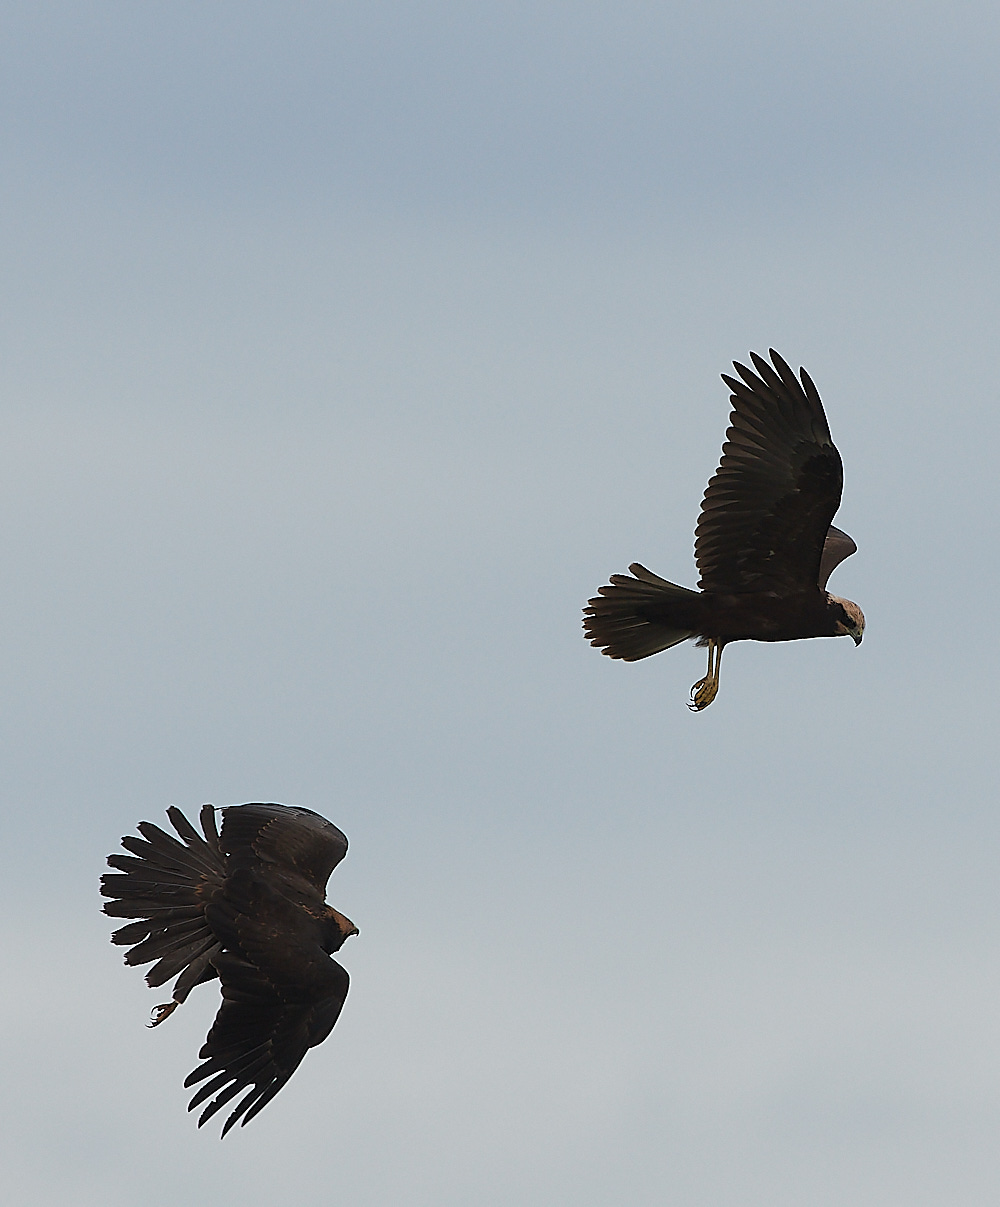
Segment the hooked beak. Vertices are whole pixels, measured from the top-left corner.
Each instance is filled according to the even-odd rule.
[[[851,635],[854,642],[857,647],[861,644],[863,636],[863,632],[859,631],[851,631],[850,635]]]

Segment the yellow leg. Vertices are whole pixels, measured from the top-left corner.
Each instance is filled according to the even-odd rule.
[[[701,711],[713,702],[719,689],[719,674],[723,644],[715,639],[710,638],[708,642],[708,667],[706,676],[692,686],[689,707],[695,711]]]
[[[163,1022],[177,1007],[180,1003],[176,1000],[168,1003],[156,1006],[152,1012],[151,1019],[149,1026],[154,1027]]]

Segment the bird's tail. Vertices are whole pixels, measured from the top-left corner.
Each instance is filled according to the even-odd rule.
[[[583,624],[586,637],[608,657],[630,661],[640,660],[697,635],[700,593],[663,580],[637,562],[629,566],[631,575],[613,574],[609,585],[600,587],[598,596],[589,600],[584,612]]]
[[[107,864],[125,874],[105,874],[101,881],[101,893],[111,899],[104,904],[104,912],[111,917],[138,919],[113,932],[112,943],[131,947],[125,955],[126,964],[137,965],[157,961],[145,977],[151,988],[179,976],[173,991],[174,1003],[183,1002],[194,985],[215,975],[210,962],[221,946],[205,920],[205,904],[224,881],[226,872],[212,805],[205,805],[200,814],[203,838],[178,808],[171,806],[166,812],[182,842],[150,822],[140,822],[137,827],[142,837],[124,836],[122,844],[131,855],[110,855]]]

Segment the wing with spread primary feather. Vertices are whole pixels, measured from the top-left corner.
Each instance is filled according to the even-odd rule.
[[[756,373],[736,362],[739,379],[722,375],[732,391],[734,408],[719,468],[707,486],[696,531],[696,556],[702,589],[718,593],[771,592],[786,595],[816,588],[824,542],[840,501],[844,477],[840,455],[832,440],[818,392],[804,369],[799,381],[787,363],[772,349],[770,353],[773,365],[751,352]]]

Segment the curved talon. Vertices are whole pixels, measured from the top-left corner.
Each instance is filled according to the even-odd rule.
[[[180,1003],[175,1000],[170,1002],[156,1006],[151,1013],[151,1020],[148,1025],[151,1028],[157,1026],[170,1016]]]

